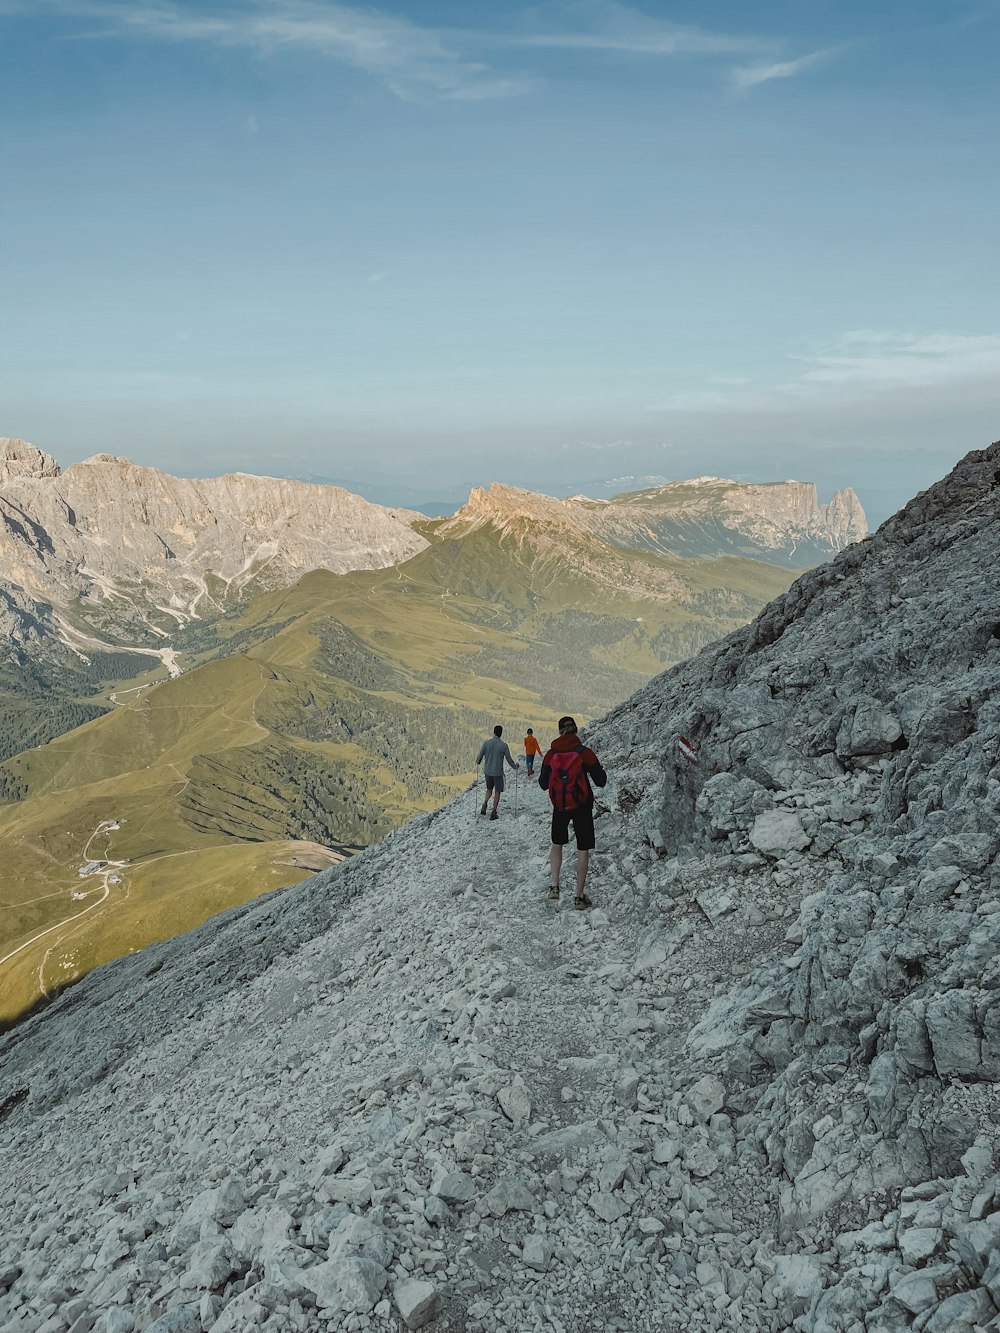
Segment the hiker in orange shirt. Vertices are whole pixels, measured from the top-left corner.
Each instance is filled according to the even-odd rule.
[[[524,747],[527,773],[533,776],[533,767],[536,754],[540,756],[542,752],[539,744],[533,733],[532,728],[528,727],[526,735],[524,739]]]

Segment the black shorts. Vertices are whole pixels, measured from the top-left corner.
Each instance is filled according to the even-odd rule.
[[[569,839],[569,826],[572,822],[578,850],[592,850],[595,846],[595,836],[593,812],[593,803],[591,802],[570,811],[560,811],[554,808],[552,812],[551,839],[553,844],[566,845]]]
[[[485,777],[486,794],[492,793],[494,789],[499,793],[503,792],[505,788],[504,775],[491,775],[487,774]]]

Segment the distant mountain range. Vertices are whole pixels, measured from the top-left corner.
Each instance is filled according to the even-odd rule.
[[[476,491],[453,517],[435,520],[372,505],[342,490],[240,475],[193,483],[104,456],[60,472],[53,460],[19,441],[0,442],[0,569],[6,662],[0,669],[0,834],[5,866],[0,892],[0,1022],[97,964],[192,926],[224,907],[297,880],[328,860],[371,842],[419,810],[433,808],[468,782],[477,742],[499,719],[515,744],[529,724],[545,739],[559,712],[597,716],[660,670],[745,622],[793,580],[793,568],[821,559],[864,532],[864,516],[850,491],[819,507],[814,488],[796,483],[752,487],[707,478],[601,501],[556,499],[502,486]]]
[[[560,500],[502,485],[473,490],[468,503],[437,531],[441,535],[470,530],[487,522],[506,528],[521,522],[539,525],[543,532],[564,529],[630,550],[651,550],[667,554],[714,558],[727,554],[803,569],[825,561],[869,531],[864,512],[852,489],[837,492],[829,504],[819,505],[815,485],[796,482],[745,484],[714,477],[703,477],[597,500],[581,496]]]

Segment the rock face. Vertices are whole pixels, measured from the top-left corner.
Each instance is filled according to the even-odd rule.
[[[14,477],[55,478],[59,476],[60,470],[55,460],[29,443],[15,438],[0,437],[0,485]]]
[[[651,683],[586,734],[612,776],[599,802],[588,914],[546,900],[548,803],[532,786],[494,822],[477,821],[469,792],[339,867],[98,971],[0,1041],[0,1326],[24,1333],[79,1329],[464,1329],[769,1330],[773,1333],[951,1332],[1000,1327],[1000,889],[995,860],[1000,843],[1000,599],[1000,444],[970,457],[874,535],[803,578],[747,627]],[[681,733],[698,745],[697,766],[676,751]]]
[[[793,482],[751,485],[708,476],[597,501],[580,496],[562,500],[498,484],[471,492],[469,503],[444,525],[444,532],[458,534],[489,521],[505,528],[526,521],[545,530],[570,528],[580,535],[598,536],[613,543],[683,556],[740,555],[801,569],[822,562],[867,534],[867,522],[859,500],[851,489],[836,493],[829,505],[819,505],[814,484]]]
[[[214,614],[247,591],[288,585],[316,567],[338,572],[386,567],[408,558],[428,544],[411,526],[418,515],[379,507],[339,488],[240,474],[204,480],[179,479],[104,453],[61,471],[51,458],[21,441],[0,440],[0,562],[5,578],[35,599],[64,607],[74,603],[90,625],[105,625],[130,639],[149,635],[151,625],[169,628],[194,616]]]

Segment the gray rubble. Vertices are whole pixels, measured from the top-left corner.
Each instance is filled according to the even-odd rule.
[[[547,802],[534,788],[492,825],[478,820],[467,793],[349,862],[96,972],[0,1041],[0,1327],[13,1333],[242,1333],[242,1329],[335,1330],[754,1330],[847,1333],[1000,1329],[1000,879],[994,863],[1000,839],[1000,445],[970,457],[875,534],[804,577],[746,628],[655,681],[586,733],[613,777],[600,802],[589,915],[547,900]],[[696,768],[676,750],[681,733],[700,749]]]

